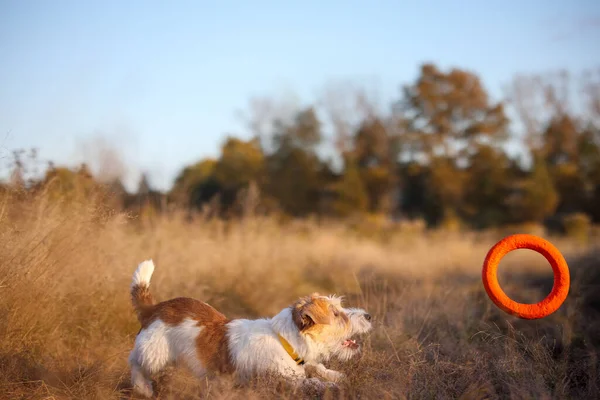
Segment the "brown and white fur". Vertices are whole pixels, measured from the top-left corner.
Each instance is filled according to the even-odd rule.
[[[242,319],[230,320],[206,303],[190,298],[176,298],[156,304],[149,290],[150,280],[154,270],[154,263],[150,260],[142,262],[134,273],[131,288],[132,300],[141,328],[129,357],[132,384],[135,390],[150,398],[153,394],[151,377],[174,362],[184,363],[196,377],[205,376],[208,372],[233,373],[243,381],[260,374],[275,373],[296,384],[327,385],[315,378],[308,378],[304,367],[311,366],[319,376],[327,381],[336,382],[343,378],[344,374],[326,368],[322,363],[333,356],[341,360],[347,360],[360,352],[360,346],[353,337],[371,330],[370,315],[362,309],[343,308],[339,297],[314,294],[300,299],[271,318],[254,320]],[[298,365],[282,345],[278,335],[282,336],[304,361],[304,365]]]

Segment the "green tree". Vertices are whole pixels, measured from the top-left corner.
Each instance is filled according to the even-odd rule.
[[[411,219],[418,218],[424,218],[426,213],[428,196],[427,190],[428,188],[428,171],[427,167],[414,161],[411,161],[400,165],[401,194],[401,210],[404,215]]]
[[[576,163],[578,159],[578,153],[579,131],[575,121],[568,115],[564,114],[555,116],[552,118],[542,135],[543,141],[543,152],[547,163],[551,166],[567,163]]]
[[[344,217],[367,212],[369,200],[366,188],[361,178],[359,169],[356,163],[349,159],[346,163],[341,180],[335,183],[333,187],[335,196],[333,204],[333,211],[337,216]]]
[[[214,168],[214,176],[219,183],[223,188],[237,190],[248,185],[252,181],[260,181],[264,172],[265,162],[265,158],[258,140],[254,139],[248,141],[244,141],[230,136],[225,142],[221,150],[221,155]]]
[[[430,224],[436,224],[442,222],[448,218],[456,218],[459,214],[464,196],[464,190],[467,177],[465,171],[458,168],[455,164],[455,160],[451,158],[436,157],[432,161],[429,166],[427,185],[427,198],[426,202],[427,208],[426,218]]]
[[[594,222],[600,222],[600,129],[596,128],[590,124],[579,137],[579,164],[580,172],[583,176],[585,181],[586,189],[589,194],[585,210],[593,218]]]
[[[179,174],[171,191],[170,197],[180,204],[184,204],[191,208],[200,208],[206,203],[214,200],[224,211],[228,211],[237,199],[239,192],[245,189],[253,182],[260,184],[264,181],[265,169],[265,157],[258,140],[254,139],[246,141],[233,137],[228,137],[223,144],[219,160],[206,159],[185,168]]]
[[[591,186],[600,185],[600,129],[590,125],[581,132],[578,139],[578,161],[579,167],[584,178]]]
[[[391,143],[387,128],[381,120],[377,118],[372,118],[362,123],[355,136],[354,141],[353,156],[356,161],[356,166],[359,170],[360,177],[362,180],[369,199],[368,207],[370,211],[388,213],[393,209],[392,198],[392,193],[397,180],[397,176],[394,171],[396,163],[393,157]]]
[[[469,166],[466,171],[468,183],[465,187],[465,196],[462,211],[474,227],[483,228],[500,225],[506,221],[506,206],[505,201],[511,182],[509,175],[510,171],[510,161],[504,152],[490,146],[480,146],[477,152],[472,155],[469,160]]]
[[[421,67],[420,75],[414,83],[403,87],[403,96],[396,108],[405,131],[401,136],[403,150],[402,157],[407,151],[409,160],[426,163],[429,169],[426,192],[428,201],[423,205],[427,209],[427,218],[430,222],[439,221],[459,213],[465,194],[466,175],[464,169],[471,155],[477,152],[482,145],[497,147],[506,140],[508,120],[505,115],[502,103],[492,103],[479,78],[473,73],[455,68],[447,72],[440,71],[435,65],[426,64]]]
[[[511,222],[542,222],[546,218],[553,215],[558,204],[559,199],[547,166],[542,156],[538,154],[534,154],[534,160],[530,176],[523,180],[513,187],[513,193],[508,202]]]
[[[558,115],[554,115],[548,124],[542,135],[542,150],[559,199],[557,211],[570,213],[584,210],[586,206],[586,185],[585,178],[579,164],[579,141],[580,132],[575,121],[568,115],[563,113]]]
[[[215,167],[218,161],[209,158],[200,161],[195,164],[186,167],[179,173],[171,190],[170,197],[176,204],[187,207],[196,206],[200,203],[207,201],[218,192],[218,188],[211,190],[207,193],[207,187],[216,187],[216,182],[214,176]],[[207,194],[210,195],[207,199]]]
[[[280,121],[276,121],[276,131],[273,138],[275,149],[269,156],[267,161],[268,177],[268,194],[277,200],[283,210],[292,215],[300,216],[319,211],[319,198],[323,189],[322,174],[322,164],[317,154],[316,149],[322,138],[321,125],[313,108],[311,107],[299,112],[291,124],[285,124]]]

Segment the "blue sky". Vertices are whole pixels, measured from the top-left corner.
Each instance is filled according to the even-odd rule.
[[[541,0],[495,2],[477,1],[249,1],[134,1],[0,0],[0,149],[6,161],[7,152],[15,148],[39,148],[41,158],[71,165],[82,159],[81,146],[99,135],[122,153],[128,165],[129,180],[133,182],[140,171],[148,171],[155,186],[166,188],[183,166],[206,156],[216,156],[225,133],[247,135],[235,112],[246,108],[249,98],[292,90],[308,103],[328,81],[342,79],[376,81],[385,100],[397,97],[399,85],[414,80],[421,62],[432,61],[443,67],[459,66],[479,73],[491,94],[499,98],[502,86],[516,73],[544,72],[563,67],[575,72],[600,65],[600,0],[567,1]]]

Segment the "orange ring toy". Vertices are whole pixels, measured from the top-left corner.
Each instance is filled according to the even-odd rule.
[[[485,289],[489,297],[499,308],[508,313],[524,319],[537,319],[545,317],[555,312],[562,304],[568,295],[570,283],[570,276],[568,266],[564,258],[557,248],[549,242],[539,237],[526,234],[517,234],[506,237],[494,245],[487,254],[483,265],[482,278]],[[531,304],[518,303],[509,298],[501,288],[497,278],[497,271],[499,263],[506,254],[517,249],[530,249],[543,255],[551,265],[554,273],[554,283],[550,294],[539,303]]]

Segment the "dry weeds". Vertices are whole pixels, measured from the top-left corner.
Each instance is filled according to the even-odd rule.
[[[350,376],[338,393],[325,394],[326,398],[400,399],[405,398],[600,398],[599,352],[600,346],[600,264],[599,253],[555,238],[551,239],[568,258],[574,280],[569,298],[557,313],[540,321],[520,321],[497,310],[485,295],[479,273],[485,253],[499,237],[492,234],[410,233],[397,232],[383,241],[363,238],[336,224],[295,223],[281,226],[271,219],[250,219],[232,224],[216,221],[188,223],[176,215],[145,221],[132,220],[123,215],[111,214],[91,203],[55,203],[42,196],[32,197],[4,194],[0,202],[0,398],[13,399],[129,399],[127,356],[139,327],[129,301],[128,288],[132,272],[139,261],[152,257],[157,265],[152,288],[157,299],[188,295],[207,301],[231,317],[272,315],[298,296],[312,291],[333,292],[346,295],[350,304],[367,308],[374,316],[376,326],[365,347],[363,356],[345,365],[336,365]],[[227,376],[196,381],[179,369],[158,379],[160,399],[223,399],[298,398],[275,380],[265,378],[252,383],[252,387],[235,387]],[[509,254],[501,266],[503,287],[520,301],[538,301],[551,289],[551,269],[539,255],[520,251]]]

